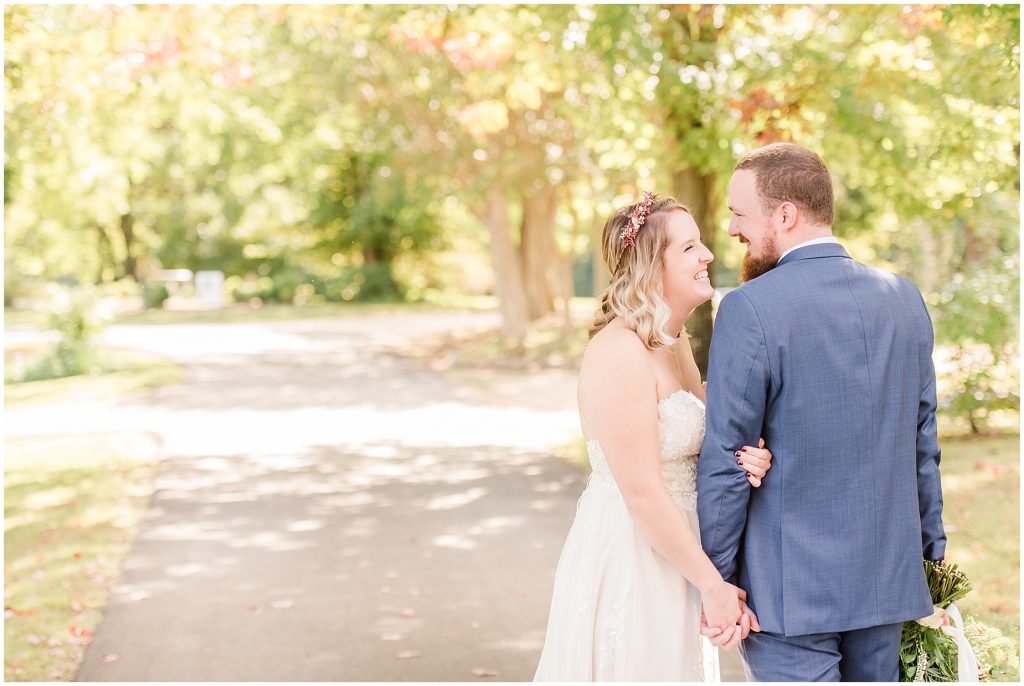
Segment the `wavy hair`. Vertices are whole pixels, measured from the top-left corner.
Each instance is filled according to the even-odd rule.
[[[610,285],[601,293],[599,307],[589,333],[590,339],[617,317],[621,317],[627,326],[636,332],[649,349],[674,345],[675,339],[666,331],[671,312],[662,294],[663,285],[662,274],[663,256],[669,242],[666,225],[669,213],[678,210],[690,213],[689,209],[670,196],[654,200],[646,219],[636,235],[634,245],[624,247],[619,235],[628,224],[636,204],[621,207],[606,221],[602,236],[602,257],[611,274]]]

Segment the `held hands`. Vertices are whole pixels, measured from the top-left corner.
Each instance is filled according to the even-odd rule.
[[[745,602],[746,598],[746,592],[738,587],[722,582],[737,597],[741,614],[738,622],[723,629],[718,626],[709,626],[705,613],[702,608],[701,617],[701,633],[708,638],[713,645],[728,650],[737,646],[742,640],[746,638],[751,630],[760,632],[761,628],[755,614],[750,609]]]
[[[765,443],[763,437],[759,441],[759,447],[755,448],[745,446],[735,453],[738,465],[747,472],[746,477],[751,486],[756,488],[761,486],[763,478],[771,466],[772,453],[764,447]]]
[[[708,626],[720,632],[732,631],[732,627],[739,624],[742,620],[743,614],[739,601],[746,596],[744,591],[720,579],[708,588],[701,590],[702,614],[702,626]]]

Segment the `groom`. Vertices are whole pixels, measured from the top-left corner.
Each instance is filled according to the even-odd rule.
[[[754,679],[761,681],[898,681],[901,624],[933,613],[921,559],[943,559],[945,544],[935,418],[936,402],[932,324],[919,291],[908,280],[854,261],[832,235],[833,193],[828,170],[816,154],[795,144],[778,143],[754,151],[741,159],[729,183],[730,234],[747,245],[741,286],[722,299],[713,334],[708,372],[706,435],[698,466],[698,511],[702,545],[725,579],[746,590],[762,630],[745,638],[742,649]],[[755,446],[762,435],[773,454],[773,467],[758,490],[750,487],[734,453],[740,446]]]

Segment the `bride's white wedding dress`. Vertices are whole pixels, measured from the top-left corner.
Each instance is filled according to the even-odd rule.
[[[595,439],[586,444],[593,473],[581,498],[557,568],[545,642],[535,681],[719,681],[718,650],[700,635],[700,598],[698,590],[644,540],[634,523],[613,478],[599,443]],[[696,465],[704,435],[704,404],[688,391],[679,391],[658,402],[663,484],[683,513],[695,537],[699,540],[696,506]]]

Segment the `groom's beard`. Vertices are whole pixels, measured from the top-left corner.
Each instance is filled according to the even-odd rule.
[[[771,270],[777,265],[779,258],[779,253],[776,247],[774,234],[766,234],[763,250],[763,255],[759,257],[755,257],[748,251],[743,259],[741,273],[739,277],[739,282],[744,283],[756,278]]]

